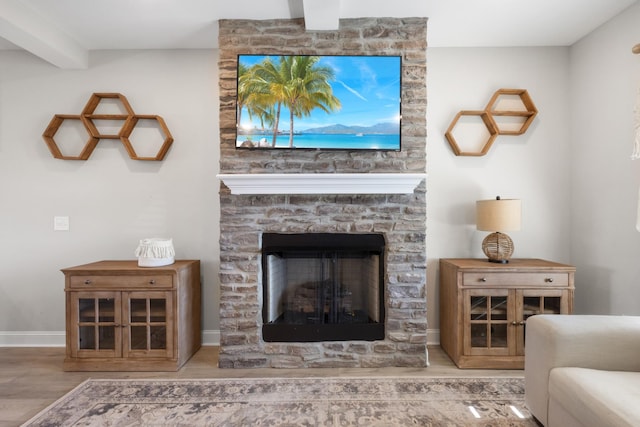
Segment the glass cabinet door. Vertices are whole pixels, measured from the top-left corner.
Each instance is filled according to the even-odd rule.
[[[568,297],[566,291],[560,290],[545,290],[537,289],[535,290],[521,290],[517,291],[516,303],[517,311],[516,317],[519,330],[517,341],[517,355],[524,355],[524,349],[526,333],[526,322],[529,317],[538,314],[563,314],[568,313]]]
[[[468,355],[509,355],[509,344],[513,338],[509,322],[509,318],[512,308],[510,308],[511,301],[508,290],[488,290],[465,290],[465,313],[468,313],[468,317],[465,321],[464,342],[464,353]]]
[[[126,320],[126,324],[124,336],[124,357],[146,357],[150,356],[171,357],[173,352],[173,335],[169,315],[172,305],[172,292],[127,292],[124,297],[123,316]]]
[[[71,333],[71,347],[77,357],[95,357],[97,352],[102,357],[112,357],[119,356],[121,347],[120,301],[119,293],[109,292],[79,292],[73,294],[71,305],[73,311],[74,327]]]

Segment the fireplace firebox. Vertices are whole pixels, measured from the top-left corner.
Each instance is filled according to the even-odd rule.
[[[262,240],[263,328],[263,340],[269,342],[307,342],[361,340],[371,341],[385,339],[384,279],[384,262],[385,240],[383,234],[315,233],[289,234],[263,233]]]

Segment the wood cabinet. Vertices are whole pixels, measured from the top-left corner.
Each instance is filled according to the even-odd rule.
[[[200,262],[196,260],[180,260],[168,266],[148,268],[139,268],[136,261],[102,261],[64,269],[66,302],[66,357],[64,363],[64,371],[176,371],[201,347],[201,307]]]
[[[576,270],[573,266],[537,259],[513,259],[507,264],[490,263],[485,259],[440,259],[440,340],[442,348],[459,368],[481,368],[522,369],[524,365],[524,352],[527,318],[536,314],[570,314],[573,310],[574,276]]]

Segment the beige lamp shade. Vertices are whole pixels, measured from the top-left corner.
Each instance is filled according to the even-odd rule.
[[[501,232],[520,230],[521,224],[521,200],[517,199],[502,199],[498,198],[490,200],[481,200],[476,202],[476,221],[477,229],[482,231]]]
[[[493,232],[484,238],[482,245],[482,249],[490,262],[501,263],[508,263],[513,253],[514,249],[513,240],[503,232],[519,230],[521,223],[521,201],[517,199],[502,199],[498,196],[495,200],[481,200],[476,202],[476,224],[478,230]]]

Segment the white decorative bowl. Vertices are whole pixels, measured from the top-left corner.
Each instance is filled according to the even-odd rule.
[[[134,254],[138,257],[138,266],[143,267],[155,267],[173,264],[175,261],[175,251],[173,246],[172,239],[156,238],[141,239],[139,245]]]

